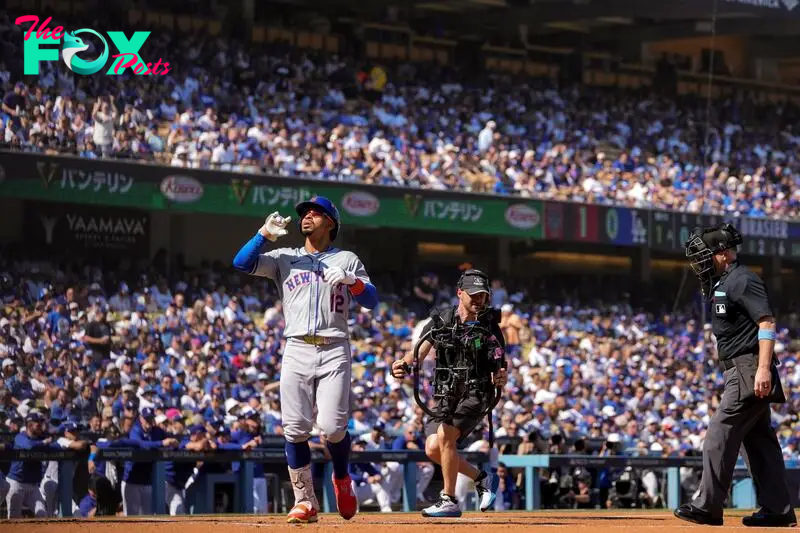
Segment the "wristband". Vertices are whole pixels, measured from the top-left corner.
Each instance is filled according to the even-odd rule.
[[[358,296],[363,293],[366,287],[363,281],[357,278],[356,279],[355,283],[349,286],[350,293],[354,296]]]
[[[764,329],[758,329],[758,340],[765,340],[776,341],[776,333],[774,330]]]
[[[89,458],[88,456],[88,461],[94,462],[94,461],[96,457],[96,453],[90,453]]]

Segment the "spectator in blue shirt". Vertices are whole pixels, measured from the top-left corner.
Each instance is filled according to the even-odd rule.
[[[47,319],[46,332],[49,336],[52,343],[57,346],[66,346],[69,342],[70,338],[71,318],[66,306],[67,302],[65,297],[61,296],[56,299],[56,306],[55,310],[49,313]]]
[[[499,483],[498,496],[495,503],[495,510],[511,510],[519,507],[518,500],[518,493],[516,484],[506,465],[501,462],[498,466],[497,474],[499,478]]]
[[[90,478],[88,492],[86,496],[79,502],[79,510],[81,517],[88,518],[93,518],[97,511],[97,490],[96,483],[94,478]]]

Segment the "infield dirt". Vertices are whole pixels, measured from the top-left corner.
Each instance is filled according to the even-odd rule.
[[[270,532],[329,531],[346,531],[350,533],[398,533],[407,531],[418,533],[434,533],[479,531],[483,533],[512,533],[537,530],[555,533],[579,531],[590,533],[606,533],[616,531],[635,533],[657,533],[682,530],[693,531],[719,531],[720,528],[699,526],[678,520],[666,511],[596,512],[540,512],[478,513],[465,513],[460,519],[426,519],[415,513],[396,513],[388,514],[364,513],[347,522],[335,514],[321,515],[319,523],[307,525],[288,525],[284,515],[228,515],[176,517],[160,516],[133,518],[101,518],[90,520],[65,519],[61,520],[40,520],[0,521],[0,532],[5,533],[42,533],[47,532],[70,533],[240,533],[251,530],[266,529]],[[731,512],[725,516],[725,529],[745,529],[741,524],[741,518],[747,512]]]

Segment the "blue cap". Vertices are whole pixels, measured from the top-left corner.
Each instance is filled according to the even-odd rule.
[[[135,411],[138,409],[138,405],[136,401],[130,400],[124,403],[124,409],[126,410],[130,410]]]
[[[147,420],[150,420],[155,418],[155,413],[154,409],[149,407],[144,407],[141,411],[140,415]]]
[[[32,411],[27,414],[25,421],[28,422],[44,422],[44,418],[42,414],[40,412],[36,411]]]
[[[230,430],[228,427],[224,426],[221,426],[217,427],[217,434],[220,435],[224,435],[229,436],[230,434]]]
[[[190,434],[195,435],[193,434],[205,433],[206,431],[205,427],[201,424],[197,424],[190,426],[189,431]]]
[[[78,428],[78,426],[75,422],[67,421],[69,422],[64,422],[61,426],[60,431],[64,433],[69,432],[76,432]]]
[[[374,430],[381,431],[385,431],[385,423],[382,421],[380,420],[376,422],[373,428]]]

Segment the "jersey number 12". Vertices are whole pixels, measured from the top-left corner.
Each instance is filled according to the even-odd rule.
[[[342,314],[345,300],[343,295],[332,291],[330,301],[330,312],[335,313]]]

